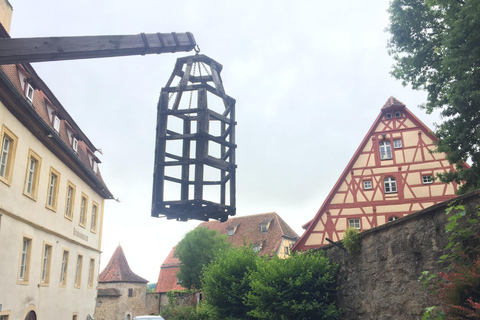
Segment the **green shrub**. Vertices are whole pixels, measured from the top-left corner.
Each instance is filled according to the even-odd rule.
[[[360,233],[358,229],[352,227],[346,230],[345,229],[344,237],[342,241],[343,245],[347,250],[348,254],[353,254],[359,252],[361,247],[361,237]]]

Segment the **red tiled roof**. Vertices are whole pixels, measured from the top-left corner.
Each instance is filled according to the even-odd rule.
[[[115,282],[143,283],[148,283],[148,281],[141,277],[135,274],[130,268],[124,253],[122,247],[119,245],[113,254],[109,262],[105,268],[100,274],[98,278],[98,283]]]
[[[169,254],[161,266],[159,275],[155,291],[157,293],[165,293],[172,290],[186,290],[181,285],[177,284],[177,278],[176,274],[178,271],[180,262],[178,258],[174,256],[175,250],[175,246]]]
[[[392,107],[397,106],[401,106],[405,107],[405,104],[404,104],[392,96],[391,96],[384,105],[381,109],[382,110]]]

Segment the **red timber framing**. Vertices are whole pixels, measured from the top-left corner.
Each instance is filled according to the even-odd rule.
[[[372,228],[454,197],[457,190],[457,184],[445,184],[433,179],[437,173],[449,171],[455,169],[448,162],[443,153],[431,153],[435,148],[435,137],[430,130],[397,99],[390,97],[335,185],[313,219],[302,227],[306,230],[294,247],[293,251],[301,251],[315,248],[328,244],[327,238],[334,241],[342,240],[345,229],[351,226],[364,230]]]

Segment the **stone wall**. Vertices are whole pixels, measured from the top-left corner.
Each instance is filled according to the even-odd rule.
[[[145,314],[148,315],[158,315],[159,313],[159,309],[160,297],[158,293],[151,292],[147,292],[149,293],[146,293]]]
[[[432,272],[446,271],[446,264],[438,264],[439,257],[446,253],[444,249],[449,240],[444,228],[447,222],[445,210],[450,200],[373,229],[362,232],[362,244],[360,252],[346,256],[343,250],[333,245],[323,247],[332,261],[339,264],[338,284],[340,288],[337,296],[338,306],[346,311],[343,319],[370,319],[380,320],[401,319],[406,320],[421,319],[425,308],[436,304],[435,297],[429,294],[418,281],[422,271],[426,270]],[[480,202],[479,190],[454,199],[464,204],[468,211],[473,211]]]

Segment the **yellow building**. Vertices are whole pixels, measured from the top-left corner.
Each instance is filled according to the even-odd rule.
[[[85,319],[94,313],[98,271],[99,270],[104,200],[113,198],[102,179],[98,167],[99,159],[95,156],[96,149],[29,64],[0,65],[0,289],[0,320],[37,319]],[[10,24],[11,8],[7,0],[0,0],[0,22]],[[0,37],[9,37],[5,28],[0,24]]]
[[[454,197],[458,187],[455,183],[446,184],[434,179],[436,174],[455,170],[446,159],[444,153],[431,153],[435,148],[436,138],[428,128],[399,101],[391,97],[382,108],[379,115],[340,177],[313,219],[302,227],[306,230],[292,250],[306,250],[329,244],[328,240],[337,241],[341,240],[346,229],[352,227],[363,230],[375,227]]]

